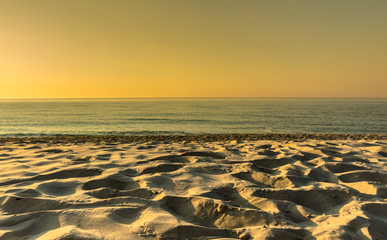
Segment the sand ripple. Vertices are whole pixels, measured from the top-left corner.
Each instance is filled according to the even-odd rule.
[[[191,141],[159,142],[155,141],[98,143],[5,142],[0,144],[0,162],[2,166],[0,173],[0,239],[201,239],[384,239],[387,234],[387,142],[383,140],[305,140],[289,141],[285,139],[277,141],[230,140],[221,142]]]

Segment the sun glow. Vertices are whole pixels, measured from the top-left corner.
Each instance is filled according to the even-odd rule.
[[[229,0],[215,1],[97,1],[48,1],[4,1],[0,3],[0,98],[69,97],[293,97],[387,97],[387,86],[385,66],[387,62],[387,31],[385,27],[387,5],[386,1],[366,2],[358,0],[330,1],[233,1]]]

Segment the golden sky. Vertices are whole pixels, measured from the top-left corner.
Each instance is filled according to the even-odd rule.
[[[387,0],[293,0],[115,0],[0,0],[0,98],[31,98],[148,97],[387,97]]]

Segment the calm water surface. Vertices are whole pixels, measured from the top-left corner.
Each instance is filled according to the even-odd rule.
[[[0,100],[0,136],[37,136],[63,134],[80,135],[103,135],[107,134],[122,135],[196,134],[243,133],[354,133],[387,134],[387,99],[86,99],[48,99],[46,100]]]

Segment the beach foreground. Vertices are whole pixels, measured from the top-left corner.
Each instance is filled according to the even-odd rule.
[[[0,239],[209,239],[384,239],[387,234],[387,140],[382,137],[378,139],[348,140],[344,139],[281,139],[277,140],[225,139],[221,141],[201,139],[201,141],[178,139],[155,141],[151,139],[137,139],[140,141],[45,141],[29,139],[20,142],[15,139],[0,141],[0,207]]]

